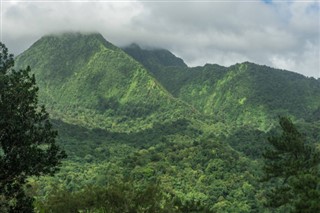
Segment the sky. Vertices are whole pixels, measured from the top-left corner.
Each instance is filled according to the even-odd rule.
[[[320,0],[214,0],[172,1],[166,0],[132,1],[90,1],[80,0],[76,1],[68,0],[1,0],[0,39],[16,56],[28,48],[37,40],[45,35],[71,31],[82,32],[99,32],[109,41],[118,46],[125,46],[134,42],[143,47],[150,48],[154,47],[167,49],[183,59],[189,66],[201,66],[207,63],[212,63],[227,66],[246,61],[292,71],[311,77],[320,78]]]

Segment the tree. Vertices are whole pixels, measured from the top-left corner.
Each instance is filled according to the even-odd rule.
[[[279,207],[285,207],[287,211],[296,212],[320,212],[320,178],[319,174],[320,154],[311,144],[307,144],[303,136],[296,128],[290,119],[284,117],[280,117],[279,122],[282,129],[282,134],[279,136],[273,136],[267,139],[272,146],[266,150],[264,154],[265,162],[264,166],[265,178],[273,184],[267,195],[268,201],[267,206],[276,208]]]
[[[30,75],[30,67],[17,71],[13,69],[14,63],[13,55],[8,55],[8,50],[4,44],[0,43],[0,212],[33,212],[33,207],[32,205],[33,199],[27,196],[24,189],[28,177],[32,176],[51,175],[57,171],[62,159],[67,155],[60,149],[55,140],[57,132],[53,130],[52,126],[49,120],[49,116],[44,107],[38,105],[38,88],[36,84],[34,75]]]

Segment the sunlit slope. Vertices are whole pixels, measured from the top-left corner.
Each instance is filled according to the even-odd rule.
[[[73,33],[59,35],[47,36],[42,38],[33,45],[26,51],[16,58],[16,63],[17,67],[23,67],[30,65],[36,76],[37,82],[40,88],[40,100],[46,104],[47,108],[53,117],[62,119],[70,123],[77,123],[92,127],[108,128],[126,131],[147,127],[152,125],[152,123],[174,118],[176,119],[184,114],[186,109],[181,102],[175,98],[162,87],[143,66],[117,47],[108,42],[99,34],[88,34],[88,35]]]
[[[216,117],[220,120],[224,120],[228,122],[233,122],[240,125],[247,124],[254,125],[261,128],[268,128],[269,122],[280,115],[288,115],[300,119],[306,118],[320,106],[320,85],[318,81],[303,76],[295,73],[275,69],[250,63],[243,63],[229,67],[224,71],[217,66],[211,65],[205,66],[200,76],[207,75],[207,77],[201,82],[194,78],[180,88],[177,96],[190,103],[206,114]],[[211,66],[211,76],[207,74],[209,71],[205,71]]]
[[[228,67],[224,67],[213,64],[207,64],[203,66],[189,68],[178,64],[170,66],[163,66],[164,62],[156,64],[158,60],[152,60],[140,59],[146,50],[135,47],[135,51],[126,51],[146,66],[155,76],[160,83],[174,96],[186,102],[215,121],[221,121],[236,126],[249,125],[265,130],[269,129],[279,115],[287,115],[292,116],[297,119],[306,119],[319,110],[320,102],[320,82],[313,78],[308,78],[299,74],[283,70],[276,69],[247,62]],[[171,56],[167,54],[167,61],[178,60]]]
[[[64,193],[79,192],[89,186],[102,187],[131,180],[132,187],[143,189],[146,183],[158,183],[167,195],[171,195],[185,206],[185,213],[191,208],[195,212],[206,212],[202,209],[209,209],[214,212],[263,212],[264,193],[260,181],[260,159],[266,143],[267,134],[261,130],[268,130],[278,115],[289,114],[300,120],[307,119],[317,122],[320,112],[319,81],[293,73],[248,63],[239,64],[229,67],[208,64],[202,67],[188,68],[182,60],[165,50],[145,50],[140,55],[141,47],[131,46],[132,51],[124,51],[108,42],[99,34],[71,34],[44,36],[16,59],[16,67],[23,67],[30,65],[40,87],[40,101],[45,104],[51,115],[54,126],[59,132],[58,141],[68,154],[68,159],[55,177],[45,177],[34,184],[38,194],[37,199],[42,202],[56,201],[47,195],[63,195],[62,200],[67,206],[71,205]],[[309,135],[317,135],[319,127],[308,123],[305,125]],[[120,196],[126,192],[120,190]],[[200,208],[193,209],[193,205]]]

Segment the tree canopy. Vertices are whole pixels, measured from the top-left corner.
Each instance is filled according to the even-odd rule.
[[[284,117],[280,117],[279,122],[282,130],[282,134],[278,136],[271,136],[268,140],[272,147],[267,150],[264,154],[265,162],[264,168],[265,174],[265,178],[275,184],[271,188],[267,195],[268,201],[267,205],[271,207],[284,207],[293,212],[320,212],[320,193],[319,186],[320,178],[319,174],[320,154],[311,144],[308,144],[303,136],[297,129],[289,118]]]
[[[0,212],[33,212],[32,198],[28,197],[24,191],[24,187],[28,177],[33,176],[39,176],[47,174],[53,174],[57,171],[62,159],[67,155],[60,149],[55,140],[57,133],[53,128],[49,120],[49,116],[44,107],[39,105],[37,96],[38,90],[35,80],[35,76],[30,74],[30,67],[20,70],[13,70],[14,62],[13,55],[8,54],[8,49],[0,42],[0,139]]]

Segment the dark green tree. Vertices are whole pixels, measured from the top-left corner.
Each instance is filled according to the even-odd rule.
[[[62,159],[66,157],[65,153],[57,145],[55,139],[58,133],[53,130],[51,123],[49,121],[49,116],[44,107],[38,105],[38,88],[36,84],[34,75],[30,75],[30,67],[17,71],[13,69],[14,63],[13,55],[8,54],[8,50],[4,44],[0,43],[0,212],[33,212],[32,198],[27,196],[24,189],[28,177],[33,176],[39,176],[47,174],[51,175],[57,171]]]
[[[320,179],[319,174],[320,155],[319,153],[312,144],[307,144],[303,135],[299,132],[290,119],[284,117],[280,117],[279,122],[282,129],[282,134],[278,136],[273,136],[267,139],[272,146],[266,150],[264,154],[265,164],[264,163],[265,180],[269,181],[271,187],[267,192],[267,197],[268,201],[266,205],[273,208],[281,207],[286,209],[286,211],[297,212],[320,212],[320,194],[319,183]]]

